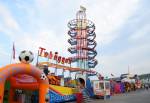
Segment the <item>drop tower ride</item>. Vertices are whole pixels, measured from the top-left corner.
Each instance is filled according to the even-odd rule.
[[[68,34],[70,37],[70,39],[68,39],[68,43],[70,43],[71,47],[68,48],[68,50],[73,56],[71,57],[71,61],[77,63],[77,67],[81,68],[82,69],[88,70],[95,67],[98,63],[98,62],[95,58],[96,54],[97,56],[97,50],[96,52],[95,48],[97,44],[95,40],[96,36],[95,31],[95,24],[91,21],[86,18],[86,8],[85,8],[81,6],[79,11],[77,11],[76,15],[76,19],[74,19],[68,22],[68,25],[69,29]]]

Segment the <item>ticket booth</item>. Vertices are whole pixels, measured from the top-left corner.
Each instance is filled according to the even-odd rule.
[[[102,81],[96,80],[94,81],[93,82],[93,87],[94,95],[98,97],[99,98],[104,98],[105,99],[110,98],[110,81],[104,81],[106,80]]]

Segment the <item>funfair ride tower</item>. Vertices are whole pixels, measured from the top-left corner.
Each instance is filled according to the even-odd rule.
[[[96,36],[95,32],[95,26],[93,22],[89,20],[86,19],[86,9],[84,7],[80,7],[80,9],[76,14],[76,19],[69,21],[68,26],[70,30],[68,32],[68,36],[69,34],[71,38],[67,40],[71,45],[71,47],[67,50],[72,54],[74,54],[74,56],[70,58],[72,62],[77,62],[77,67],[81,68],[82,69],[89,70],[91,68],[95,68],[98,62],[97,61],[95,58],[95,57],[97,54],[95,48],[97,44],[95,40],[94,40]]]

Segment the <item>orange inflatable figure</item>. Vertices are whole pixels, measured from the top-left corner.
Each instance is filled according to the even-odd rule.
[[[14,93],[14,89],[18,89],[33,90],[39,90],[39,103],[45,103],[45,97],[46,97],[49,86],[48,80],[46,76],[44,75],[42,71],[37,68],[36,67],[29,64],[19,63],[15,64],[11,64],[4,67],[0,68],[0,103],[3,103],[4,89],[4,87],[6,79],[11,78],[9,79],[11,84],[10,92],[9,103],[14,103],[13,101]],[[20,75],[22,74],[26,74],[31,76],[36,79],[36,82],[30,83],[20,83],[20,84],[16,82],[16,80],[15,76],[19,74]]]

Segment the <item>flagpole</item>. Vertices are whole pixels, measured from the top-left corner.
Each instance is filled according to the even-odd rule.
[[[12,63],[12,59],[15,60],[15,43],[13,41],[12,54],[11,52],[10,64]]]
[[[12,62],[12,54],[11,52],[10,61],[10,65]]]
[[[37,61],[36,60],[36,65],[38,68],[39,60],[39,51],[38,49]]]
[[[128,64],[128,73],[130,76],[130,69]]]

